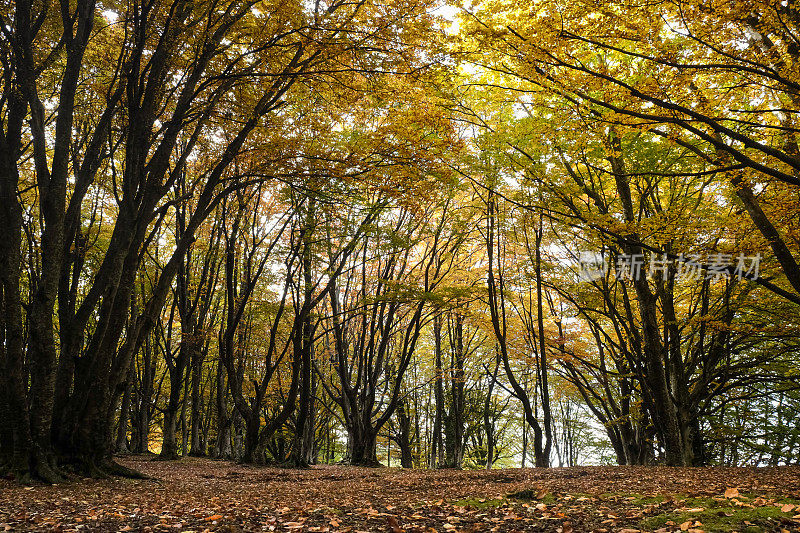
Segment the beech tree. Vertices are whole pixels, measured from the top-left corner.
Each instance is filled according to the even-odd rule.
[[[164,303],[195,232],[225,194],[240,186],[230,167],[255,129],[280,107],[295,83],[365,68],[380,69],[380,58],[357,55],[360,49],[376,49],[370,39],[380,41],[395,29],[388,23],[379,24],[380,31],[364,36],[347,31],[371,22],[375,11],[365,3],[336,2],[309,6],[245,2],[198,6],[185,1],[136,3],[101,13],[101,6],[90,0],[52,10],[48,3],[15,2],[2,19],[4,96],[3,171],[3,260],[4,343],[2,356],[7,394],[2,402],[11,422],[2,451],[16,474],[60,481],[59,463],[76,465],[80,471],[97,475],[110,472],[131,474],[110,461],[109,404]],[[129,303],[143,249],[154,235],[153,228],[175,202],[167,194],[188,166],[195,181],[184,189],[195,198],[183,232],[139,316],[128,322]],[[101,187],[115,204],[113,231],[96,271],[85,272],[79,259],[84,199],[91,187]],[[43,220],[35,241],[42,266],[31,281],[30,305],[24,308],[21,250],[23,214],[30,200]],[[38,87],[38,80],[54,79],[57,96],[50,98],[51,87]],[[405,17],[417,6],[390,5]],[[34,183],[36,198],[18,196]],[[238,121],[220,122],[220,117],[238,115]],[[31,369],[28,387],[25,366]],[[261,80],[255,92],[252,80]]]
[[[305,467],[320,461],[377,466],[398,447],[402,467],[488,468],[516,464],[574,464],[600,434],[618,464],[778,464],[798,459],[798,382],[793,360],[800,346],[800,242],[798,117],[798,10],[791,2],[633,4],[629,2],[480,0],[460,9],[459,26],[447,32],[436,0],[277,2],[266,0],[163,0],[43,2],[0,0],[0,442],[0,472],[22,482],[60,482],[78,476],[142,475],[115,462],[112,454],[157,452],[159,460],[174,461],[188,454]],[[587,278],[581,261],[591,251],[606,265]]]

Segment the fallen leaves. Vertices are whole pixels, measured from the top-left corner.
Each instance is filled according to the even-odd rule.
[[[179,532],[255,531],[329,533],[386,532],[390,533],[556,531],[560,532],[635,533],[646,531],[698,533],[715,528],[702,525],[710,513],[723,519],[738,513],[767,508],[786,515],[772,522],[772,530],[796,530],[800,522],[800,488],[800,468],[787,468],[754,471],[750,469],[689,469],[649,467],[509,470],[497,471],[442,471],[381,469],[323,466],[300,470],[250,467],[194,458],[172,463],[150,462],[140,458],[129,459],[133,466],[162,481],[86,480],[55,487],[21,487],[0,480],[0,532],[8,530],[116,531]],[[650,528],[642,526],[646,521],[667,514],[682,518]],[[777,497],[775,486],[791,498]]]
[[[726,489],[724,494],[725,498],[729,498],[730,499],[739,497],[739,493],[738,488],[729,488],[727,489]]]

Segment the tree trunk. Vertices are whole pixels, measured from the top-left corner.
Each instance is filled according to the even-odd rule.
[[[452,361],[450,372],[451,406],[447,417],[445,437],[446,447],[446,458],[445,465],[449,468],[462,469],[464,449],[464,434],[465,386],[463,332],[463,318],[460,314],[456,314],[451,332],[451,339]]]
[[[542,277],[541,263],[542,227],[543,220],[540,212],[539,225],[535,233],[535,261],[537,304],[537,324],[539,345],[538,354],[539,364],[537,368],[542,409],[544,436],[545,441],[542,453],[542,464],[537,466],[549,466],[553,439],[552,424],[552,415],[550,401],[548,374],[547,353],[545,341]]]
[[[433,327],[435,343],[435,383],[434,387],[435,401],[435,409],[433,429],[431,444],[431,454],[429,462],[429,468],[435,468],[444,463],[444,447],[442,430],[444,411],[443,373],[442,362],[442,340],[441,336],[442,322],[441,314],[437,314],[434,318]]]
[[[155,375],[155,367],[152,363],[151,344],[151,339],[149,335],[145,340],[142,355],[142,368],[141,389],[138,400],[138,410],[136,414],[136,439],[134,439],[133,450],[136,453],[145,453],[149,452],[150,415],[153,390],[153,382]]]
[[[205,349],[203,350],[197,350],[193,353],[191,369],[191,442],[189,455],[194,456],[206,456],[206,451],[201,424],[203,415],[203,399],[201,395],[201,386],[203,367],[203,362],[205,359]]]
[[[354,466],[377,467],[382,466],[377,459],[377,433],[370,427],[360,427],[357,426],[348,428],[348,454],[347,463]]]
[[[486,434],[487,448],[487,452],[485,468],[488,470],[491,469],[495,461],[495,432],[494,423],[490,415],[492,397],[495,384],[496,384],[500,361],[499,356],[495,360],[495,367],[493,372],[490,376],[489,386],[487,391],[486,398],[484,403],[483,416],[484,429]],[[527,451],[527,442],[524,419],[523,421],[523,435],[524,439],[523,454],[523,468],[524,466],[524,458]]]
[[[9,101],[8,135],[0,135],[0,226],[0,290],[2,309],[0,316],[0,361],[2,368],[0,375],[0,407],[4,421],[0,429],[3,453],[8,471],[19,479],[24,480],[37,473],[30,470],[33,452],[30,431],[27,392],[28,379],[24,364],[24,333],[20,285],[22,258],[22,208],[17,197],[17,185],[19,181],[19,171],[15,161],[19,154],[22,123],[27,110],[25,103],[15,92],[10,92]]]
[[[413,468],[412,440],[411,429],[411,419],[406,410],[406,402],[402,401],[398,403],[397,413],[398,425],[398,433],[396,441],[400,449],[401,457],[401,467],[406,468]]]
[[[179,412],[181,404],[182,380],[183,376],[186,345],[182,343],[179,352],[184,352],[178,356],[173,366],[169,369],[170,381],[170,392],[167,405],[164,414],[162,448],[158,458],[165,460],[175,460],[179,458],[178,452],[177,427]]]
[[[693,462],[691,448],[685,448],[677,407],[671,395],[665,369],[669,357],[661,340],[661,332],[657,317],[657,300],[650,288],[647,278],[643,275],[633,275],[633,285],[636,293],[643,339],[645,376],[643,385],[647,387],[654,421],[665,451],[665,463],[671,466],[690,466]],[[622,203],[625,220],[634,224],[635,216],[629,181],[621,155],[622,151],[620,139],[612,129],[609,138],[609,146],[615,151],[608,159],[611,164],[618,194]],[[631,257],[644,257],[642,246],[629,244],[638,241],[637,234],[631,234],[622,244],[623,251]]]
[[[493,329],[497,343],[497,349],[514,396],[519,400],[522,405],[526,421],[534,431],[534,451],[535,463],[537,467],[549,467],[549,460],[544,456],[543,437],[543,432],[533,410],[528,392],[517,380],[509,358],[507,340],[507,328],[502,259],[495,251],[502,249],[496,242],[500,237],[498,230],[498,217],[496,199],[494,194],[490,191],[487,203],[487,225],[486,240],[488,261],[487,284],[489,295],[489,307]]]
[[[119,453],[130,453],[127,436],[128,430],[128,425],[130,417],[130,410],[135,368],[132,359],[122,399],[118,421],[115,445],[115,450]]]

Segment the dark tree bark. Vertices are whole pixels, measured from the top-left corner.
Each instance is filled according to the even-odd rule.
[[[147,335],[141,353],[141,379],[137,397],[137,407],[135,411],[134,434],[131,451],[135,453],[147,453],[149,450],[149,443],[150,423],[152,411],[152,404],[153,388],[155,376],[155,365],[153,364],[151,346],[151,336]]]
[[[495,428],[494,421],[490,412],[493,393],[496,382],[500,364],[500,358],[498,353],[493,371],[489,377],[489,383],[483,408],[483,423],[486,436],[486,441],[487,450],[485,468],[490,471],[496,460],[495,455]],[[522,466],[524,468],[525,455],[527,452],[527,437],[523,434],[524,440]]]
[[[232,420],[228,411],[227,396],[227,373],[224,365],[220,362],[217,366],[216,379],[216,401],[215,405],[216,419],[216,438],[213,455],[217,458],[222,459],[232,459],[231,435],[230,431]]]
[[[465,400],[465,378],[464,365],[465,357],[463,323],[463,317],[458,312],[455,316],[448,320],[451,352],[451,361],[449,374],[450,394],[450,407],[445,420],[445,461],[443,466],[458,469],[462,468],[465,440],[465,413],[466,409]]]
[[[296,314],[304,313],[294,348],[294,359],[300,359],[301,368],[300,375],[301,381],[296,418],[292,460],[296,466],[305,467],[313,463],[315,429],[314,412],[314,382],[312,384],[314,332],[316,328],[312,321],[311,312],[305,312],[300,306],[296,306]],[[315,199],[311,197],[306,203],[303,215],[303,224],[300,237],[302,279],[295,290],[297,302],[309,302],[313,300],[312,259],[312,251],[311,246],[316,222],[314,213]]]
[[[434,410],[434,420],[431,444],[431,455],[429,461],[429,468],[436,468],[444,464],[444,446],[442,430],[443,426],[444,410],[444,399],[442,357],[442,315],[437,313],[434,317],[433,323],[435,359],[434,394],[435,399]]]
[[[118,418],[116,438],[114,447],[117,453],[130,453],[130,448],[128,438],[128,426],[130,419],[131,405],[132,401],[134,376],[135,370],[134,362],[132,359],[126,381]]]
[[[397,414],[397,420],[398,424],[397,433],[394,439],[400,449],[401,459],[401,468],[413,468],[412,422],[407,410],[407,404],[404,400],[398,403]]]

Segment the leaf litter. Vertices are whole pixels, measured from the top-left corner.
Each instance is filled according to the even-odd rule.
[[[597,467],[476,471],[376,469],[341,466],[317,466],[303,470],[253,466],[191,457],[177,462],[152,461],[147,455],[121,458],[121,462],[154,477],[150,480],[81,480],[57,486],[22,487],[9,480],[0,480],[0,531],[125,531],[198,533],[205,532],[291,532],[352,533],[379,531],[393,533],[468,532],[537,532],[572,533],[593,531],[600,533],[747,531],[800,531],[800,467],[745,468]]]

